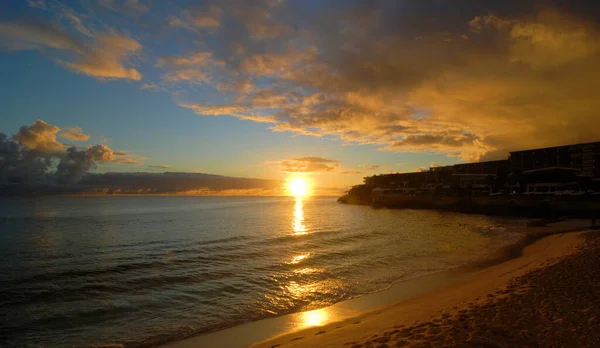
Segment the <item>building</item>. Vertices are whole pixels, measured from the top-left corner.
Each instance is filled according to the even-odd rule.
[[[438,167],[431,168],[430,170],[436,172],[443,172],[448,171],[457,174],[496,174],[500,172],[508,172],[510,169],[510,164],[508,160],[498,160],[494,161],[477,162],[469,163],[465,163],[448,166]]]
[[[536,185],[571,185],[575,184],[582,188],[600,188],[600,142],[596,142],[517,151],[511,152],[509,158],[505,160],[465,163],[447,166],[433,167],[427,171],[419,172],[378,175],[363,178],[366,187],[386,189],[385,193],[400,191],[404,192],[410,190],[434,190],[439,194],[463,194],[471,192],[483,192],[487,189],[491,192],[525,192]]]
[[[600,177],[600,141],[593,143],[589,143],[551,147],[538,149],[524,150],[511,152],[509,157],[510,169],[513,173],[552,168],[577,171],[581,175],[592,177]]]

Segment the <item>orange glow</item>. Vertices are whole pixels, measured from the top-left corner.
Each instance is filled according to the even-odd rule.
[[[290,263],[293,264],[297,264],[304,260],[310,256],[310,253],[308,253],[299,255],[293,257]]]
[[[302,197],[296,197],[296,201],[294,209],[294,219],[292,224],[293,230],[295,235],[302,235],[307,234],[307,229],[304,223],[304,217],[303,206]]]
[[[304,197],[309,195],[310,193],[309,187],[309,183],[307,179],[301,177],[297,177],[290,180],[287,185],[287,189],[290,195],[297,197]]]
[[[304,326],[307,327],[320,326],[322,325],[327,321],[328,317],[328,313],[326,309],[317,309],[319,310],[315,310],[302,313],[302,317],[304,322]]]

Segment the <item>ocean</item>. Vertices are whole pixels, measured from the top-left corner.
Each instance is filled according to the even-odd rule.
[[[394,283],[445,270],[488,257],[494,251],[520,238],[511,228],[524,225],[524,220],[423,210],[390,210],[338,204],[334,198],[210,197],[51,197],[0,198],[0,347],[81,347],[120,344],[130,347],[152,346],[265,318],[326,307],[334,303],[387,289]]]

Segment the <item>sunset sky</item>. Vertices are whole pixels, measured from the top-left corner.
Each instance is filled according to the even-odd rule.
[[[82,1],[17,0],[0,2],[0,131],[6,135],[4,140],[61,159],[72,145],[85,152],[92,172],[197,172],[249,178],[284,179],[294,172],[309,172],[317,186],[341,188],[362,182],[362,177],[379,173],[415,171],[423,167],[506,157],[509,150],[600,140],[600,58],[599,2],[595,1],[440,1],[309,1],[303,0],[207,1],[112,0]]]

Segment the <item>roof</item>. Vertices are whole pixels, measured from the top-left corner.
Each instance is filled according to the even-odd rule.
[[[462,173],[454,173],[451,175],[456,176],[495,176],[496,174],[477,173],[472,174]]]
[[[463,165],[482,164],[488,164],[504,162],[508,162],[508,159],[500,159],[498,160],[493,160],[476,162],[458,163],[454,165],[450,165],[450,166]]]
[[[529,149],[523,150],[511,151],[510,154],[517,153],[535,151],[539,151],[564,147],[568,147],[579,146],[596,144],[600,144],[600,142],[596,141],[598,142],[592,142],[582,143],[572,144],[553,146],[543,148]]]
[[[577,171],[577,172],[581,171],[581,169],[568,167],[560,167],[556,166],[554,167],[549,167],[537,169],[526,171],[522,172],[525,174],[535,173],[539,172],[552,171]]]

